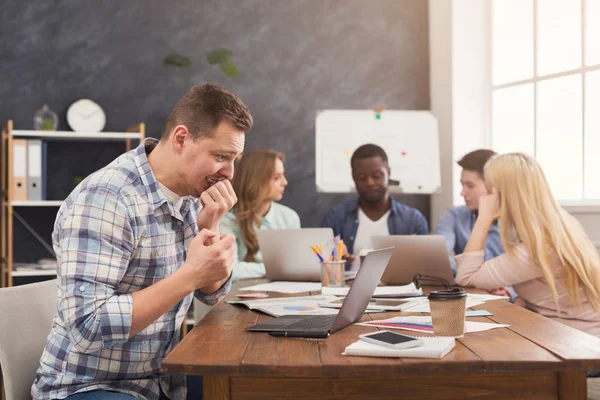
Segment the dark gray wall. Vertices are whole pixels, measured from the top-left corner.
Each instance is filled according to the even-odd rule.
[[[329,207],[342,201],[345,195],[328,195],[316,193],[314,181],[314,124],[316,111],[322,109],[364,109],[379,105],[389,109],[429,109],[429,77],[427,0],[180,0],[173,2],[164,0],[48,1],[9,0],[0,2],[0,120],[13,119],[17,129],[32,129],[32,115],[45,102],[60,115],[60,129],[68,129],[65,118],[67,107],[78,98],[92,98],[107,111],[107,131],[120,131],[137,122],[146,122],[149,136],[159,137],[171,107],[190,85],[210,81],[228,87],[245,101],[253,113],[256,125],[247,138],[246,147],[273,147],[287,154],[286,168],[289,184],[283,203],[299,211],[304,226],[317,226],[322,216]],[[51,143],[49,147],[49,199],[62,199],[69,193],[73,176],[86,175],[101,167],[118,155],[123,147],[103,144]],[[241,74],[237,79],[227,78],[218,67],[206,63],[206,53],[217,47],[229,48]],[[19,209],[48,239],[56,209]],[[17,224],[16,251],[32,261],[45,253],[28,249],[32,239]],[[170,51],[189,55],[194,62],[189,71],[163,65],[162,60]],[[396,196],[396,198],[419,209],[429,218],[429,196]]]

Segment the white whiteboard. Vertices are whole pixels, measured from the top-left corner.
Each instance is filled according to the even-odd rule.
[[[414,193],[428,194],[438,192],[441,187],[439,147],[437,119],[428,111],[406,111],[384,110],[379,115],[373,110],[325,110],[318,113],[316,120],[316,184],[318,192],[341,193],[356,191],[351,174],[350,158],[355,149],[364,144],[373,143],[383,148],[387,154],[391,172],[390,179],[400,181],[400,186],[389,186],[390,192]]]

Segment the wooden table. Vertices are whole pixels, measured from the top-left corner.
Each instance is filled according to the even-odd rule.
[[[358,335],[372,331],[377,328],[352,325],[321,341],[272,337],[263,333],[251,333],[244,330],[248,326],[272,318],[238,306],[221,303],[202,319],[162,363],[163,373],[175,374],[204,375],[204,400],[223,399],[344,399],[445,399],[525,399],[530,400],[557,399],[586,400],[586,370],[600,368],[600,339],[566,326],[503,300],[495,300],[474,308],[487,310],[493,313],[492,317],[469,318],[469,320],[510,324],[510,327],[469,334],[457,341],[455,349],[442,359],[397,359],[345,356],[340,355],[346,346],[357,340]],[[381,319],[413,313],[379,313],[364,315],[362,320]],[[236,292],[234,288],[228,297],[233,299]],[[255,282],[243,282],[247,286]]]

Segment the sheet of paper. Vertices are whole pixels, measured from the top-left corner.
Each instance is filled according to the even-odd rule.
[[[380,311],[404,311],[405,308],[409,308],[415,305],[414,300],[419,298],[410,297],[408,298],[398,299],[376,298],[371,298],[366,310],[375,312]],[[319,303],[319,306],[324,307],[337,308],[341,308],[344,297],[335,298],[337,299],[332,302],[326,303]]]
[[[494,314],[486,310],[467,310],[466,313],[466,317],[476,317],[493,316]]]
[[[409,316],[405,317],[394,317],[389,319],[364,322],[358,325],[373,326],[388,329],[399,329],[433,334],[433,328],[432,321],[430,316]],[[510,326],[510,325],[491,323],[469,321],[465,321],[465,333],[470,333],[483,331]]]
[[[415,296],[423,294],[422,289],[417,289],[413,283],[407,285],[401,286],[380,286],[375,289],[373,296],[388,296],[397,295],[402,296],[413,295]],[[346,296],[349,290],[349,287],[338,288],[322,287],[322,294],[328,294],[340,296]]]
[[[253,310],[259,311],[272,316],[293,315],[320,315],[337,314],[339,310],[331,308],[325,308],[319,307],[318,303],[335,300],[336,296],[326,295],[316,295],[314,296],[286,297],[255,300],[242,300],[226,301],[230,304],[242,304]]]
[[[414,307],[407,308],[402,311],[411,312],[415,312],[430,313],[431,311],[429,301],[427,299],[414,303],[416,303]],[[467,297],[466,308],[474,307],[486,303],[483,301],[475,301],[468,298]]]
[[[492,329],[506,327],[511,326],[509,325],[503,324],[489,323],[470,321],[466,321],[466,333],[470,333],[484,331]]]
[[[321,290],[321,282],[298,282],[278,281],[273,282],[265,283],[238,289],[244,291],[254,291],[275,292],[291,294],[296,293],[313,292],[317,292]]]

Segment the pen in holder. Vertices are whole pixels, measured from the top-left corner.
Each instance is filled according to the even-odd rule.
[[[345,280],[344,276],[345,266],[346,260],[341,260],[337,261],[321,261],[321,282],[323,287],[345,287]]]

